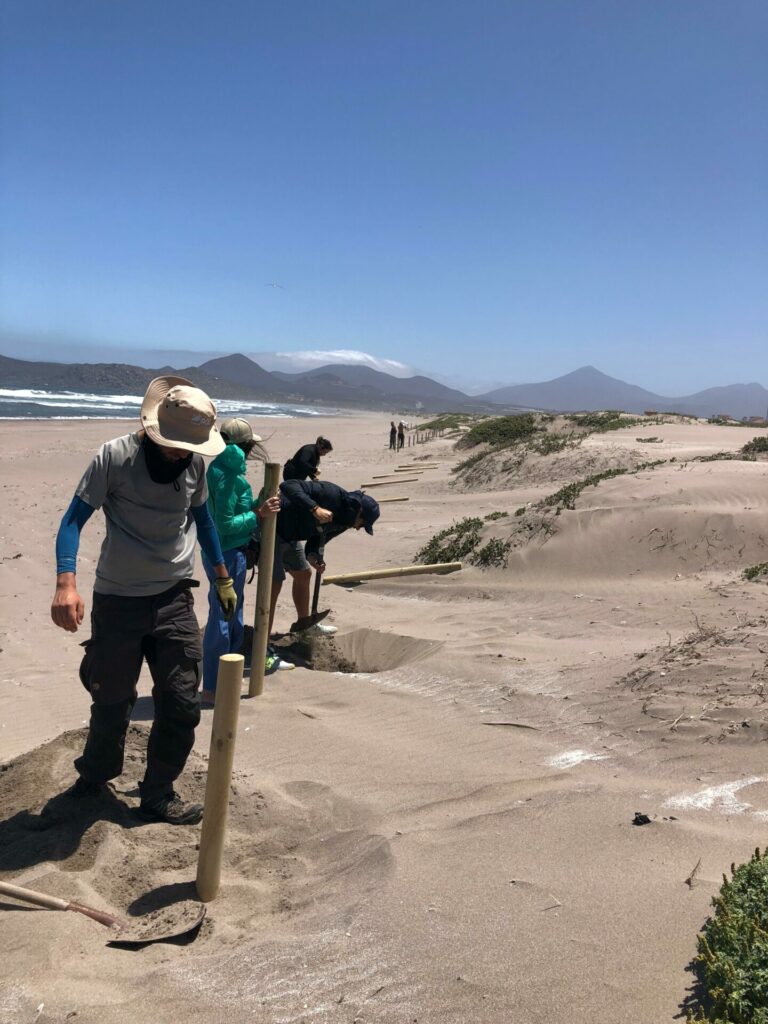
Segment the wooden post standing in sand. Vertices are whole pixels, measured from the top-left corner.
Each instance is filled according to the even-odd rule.
[[[263,694],[269,626],[269,620],[276,531],[276,516],[269,516],[261,520],[261,543],[258,567],[256,601],[248,697],[254,697]],[[265,466],[265,493],[267,498],[274,497],[278,492],[281,464],[269,462]]]
[[[233,763],[244,663],[243,654],[222,655],[219,662],[202,825],[196,879],[196,889],[201,902],[211,902],[219,891],[228,809],[229,791]]]
[[[450,563],[439,563],[431,565],[415,565],[394,568],[373,570],[330,576],[323,575],[322,585],[364,582],[371,580],[431,574],[446,574],[461,570],[463,566],[461,562],[452,562]]]

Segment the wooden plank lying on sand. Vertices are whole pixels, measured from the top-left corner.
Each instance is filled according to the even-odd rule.
[[[391,482],[395,482],[401,478],[393,476],[392,474],[384,474],[380,475],[373,475],[372,479],[377,481],[386,480]]]
[[[384,486],[394,484],[400,484],[408,482],[417,482],[422,478],[418,477],[414,477],[404,478],[400,477],[400,478],[385,481],[383,480],[373,481],[360,484],[361,488],[367,488],[377,486]]]
[[[429,565],[421,564],[394,568],[373,570],[330,576],[323,575],[322,580],[323,585],[353,583],[379,579],[395,578],[429,574],[446,574],[462,570],[462,562],[451,562]]]

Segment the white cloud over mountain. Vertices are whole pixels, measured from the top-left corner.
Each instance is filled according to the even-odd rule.
[[[413,376],[418,372],[414,368],[395,360],[383,359],[358,350],[337,349],[335,350],[307,350],[288,352],[250,352],[246,354],[268,371],[299,372],[307,371],[322,366],[333,364],[369,366],[373,369],[401,378]]]

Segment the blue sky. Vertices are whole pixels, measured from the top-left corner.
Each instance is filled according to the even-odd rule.
[[[766,348],[768,317],[768,6],[761,0],[611,0],[475,0],[349,0],[205,2],[166,0],[4,0],[0,19],[0,351],[23,356],[39,355],[45,341],[65,360],[85,341],[101,356],[130,347],[232,352],[357,349],[454,378],[501,383],[549,378],[587,363],[660,392],[677,393],[733,381],[768,380]]]

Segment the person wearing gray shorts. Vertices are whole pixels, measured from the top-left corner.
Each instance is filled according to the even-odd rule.
[[[305,554],[303,541],[283,541],[277,536],[275,549],[272,580],[282,584],[286,578],[286,572],[305,572],[311,568]]]
[[[373,523],[379,518],[379,507],[374,499],[360,491],[349,492],[331,482],[284,480],[280,485],[281,507],[277,517],[275,555],[273,572],[269,630],[272,631],[276,606],[287,571],[293,578],[292,594],[298,620],[309,618],[311,573],[313,568],[319,574],[326,570],[322,552],[327,542],[350,529],[356,531],[362,529],[369,534],[373,534]],[[335,633],[337,627],[316,623],[301,631],[303,636],[320,636]]]

